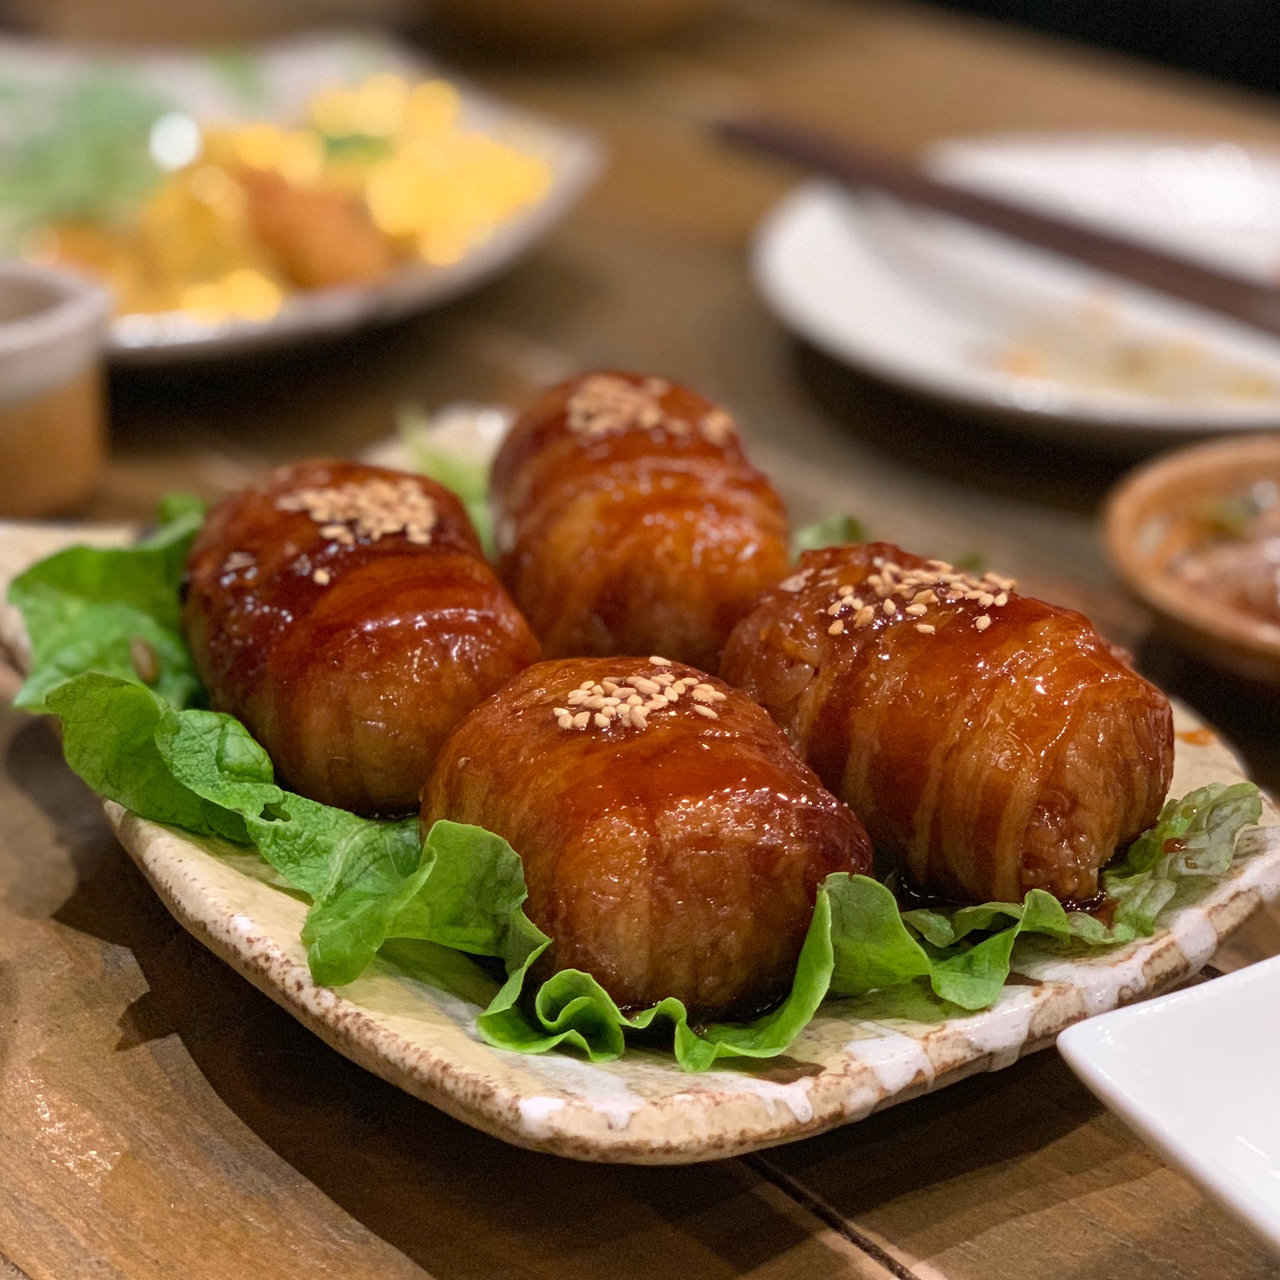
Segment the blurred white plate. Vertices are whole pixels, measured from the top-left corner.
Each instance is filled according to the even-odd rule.
[[[410,49],[377,33],[314,33],[235,53],[88,51],[12,37],[0,38],[0,85],[11,91],[25,82],[56,83],[84,73],[90,66],[124,70],[134,84],[198,120],[296,122],[313,91],[337,83],[355,83],[378,71],[395,71],[410,79],[441,75],[461,91],[461,122],[548,161],[553,178],[546,198],[505,221],[457,262],[446,266],[407,265],[374,283],[295,292],[274,317],[262,322],[235,320],[213,323],[183,312],[115,317],[110,328],[109,355],[121,365],[161,364],[286,346],[306,338],[332,335],[438,306],[488,280],[522,256],[565,214],[597,174],[603,157],[598,143],[584,133],[495,100],[460,82]],[[14,125],[0,119],[0,138]]]
[[[1280,956],[1204,984],[1082,1022],[1065,1030],[1057,1039],[1060,1051],[1085,1084],[1153,1146],[1195,1178],[1261,1234],[1275,1250],[1280,1251],[1280,1023]]]
[[[1004,419],[1026,430],[1101,441],[1280,426],[1280,340],[961,222],[821,180],[798,187],[769,215],[756,240],[753,272],[766,299],[784,322],[832,356],[907,389]],[[1230,144],[1141,136],[1014,136],[948,142],[931,151],[926,167],[938,177],[1129,235],[1255,277],[1274,280],[1280,268],[1280,153]],[[1175,389],[1157,394],[1110,382],[1100,364],[1151,341],[1178,366],[1184,354],[1192,363],[1189,372],[1174,371]],[[1008,353],[1031,347],[1048,355],[1040,377],[1006,372]],[[1212,383],[1238,373],[1265,386],[1263,393],[1226,392]]]

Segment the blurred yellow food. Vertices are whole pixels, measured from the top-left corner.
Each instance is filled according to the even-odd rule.
[[[187,311],[209,320],[269,320],[292,291],[374,281],[405,261],[444,265],[460,260],[506,219],[546,196],[552,177],[547,161],[461,124],[458,90],[441,80],[413,83],[399,75],[380,72],[357,85],[329,87],[313,96],[305,121],[295,128],[264,122],[198,127],[180,117],[165,117],[153,132],[153,155],[169,171],[130,218],[120,223],[59,223],[40,228],[29,240],[30,256],[86,268],[111,283],[120,313]]]

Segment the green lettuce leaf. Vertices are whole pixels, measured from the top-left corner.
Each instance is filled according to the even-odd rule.
[[[792,538],[792,552],[797,556],[806,551],[847,544],[864,543],[869,539],[864,525],[853,515],[830,516],[795,531]]]
[[[1214,782],[1178,800],[1167,801],[1155,825],[1132,844],[1121,862],[1103,875],[1103,886],[1107,896],[1117,903],[1115,918],[1117,925],[1124,923],[1145,936],[1153,933],[1159,913],[1172,902],[1180,886],[1221,875],[1231,865],[1238,833],[1261,818],[1261,799],[1256,785],[1245,782],[1229,785]]]
[[[164,520],[154,533],[130,547],[109,549],[73,546],[38,563],[11,582],[8,599],[22,612],[32,647],[32,669],[14,704],[29,710],[41,710],[50,691],[63,681],[92,670],[140,682],[145,675],[160,696],[177,707],[196,699],[201,689],[180,630],[178,586],[186,554],[203,517],[202,509],[174,499],[161,509]]]
[[[462,502],[475,528],[487,556],[494,555],[492,518],[488,500],[490,468],[500,433],[489,427],[505,428],[506,420],[501,411],[492,409],[464,413],[454,422],[445,414],[437,422],[414,407],[404,407],[399,416],[399,432],[414,468],[451,490]],[[492,421],[482,419],[485,414],[492,415]]]

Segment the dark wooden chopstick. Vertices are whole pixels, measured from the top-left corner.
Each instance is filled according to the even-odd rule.
[[[1273,334],[1280,334],[1280,288],[1192,261],[1117,235],[1059,219],[1030,208],[931,178],[914,166],[847,139],[774,119],[748,118],[720,122],[716,129],[723,138],[791,161],[854,186],[877,189],[909,203],[948,214],[1222,314]]]

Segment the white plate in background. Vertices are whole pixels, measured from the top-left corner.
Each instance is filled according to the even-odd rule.
[[[1106,442],[1280,426],[1280,339],[962,222],[823,180],[803,183],[771,212],[756,237],[753,274],[767,302],[787,325],[835,358],[906,389],[1002,419],[1026,431]],[[925,167],[937,177],[1120,233],[1256,278],[1274,280],[1280,272],[1280,153],[1228,143],[1130,135],[1015,135],[947,142],[931,150]],[[1171,394],[1153,394],[1093,377],[1100,358],[1147,340],[1190,348],[1213,368]],[[1005,371],[1008,353],[1029,346],[1049,350],[1048,372],[1031,377]],[[1246,396],[1207,386],[1225,369],[1269,388]]]
[[[1280,956],[1203,984],[1073,1025],[1057,1039],[1062,1055],[1087,1086],[1149,1142],[1259,1232],[1280,1253]]]
[[[494,99],[457,80],[413,50],[379,33],[311,33],[229,53],[88,50],[15,37],[0,37],[0,83],[11,89],[24,83],[57,84],[84,74],[91,67],[126,72],[140,88],[154,90],[158,98],[198,120],[296,122],[316,89],[338,83],[355,83],[378,71],[394,71],[412,80],[441,75],[460,90],[462,124],[492,135],[548,162],[552,182],[545,199],[514,214],[457,262],[444,266],[406,264],[376,282],[290,293],[279,312],[266,321],[232,320],[212,322],[182,312],[115,316],[110,329],[108,354],[118,364],[153,365],[284,347],[304,339],[336,334],[436,307],[480,285],[519,259],[569,210],[597,174],[603,159],[600,147],[590,135]],[[6,134],[6,121],[0,117],[0,137]]]

